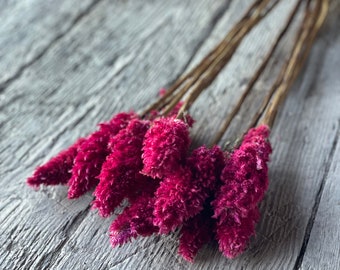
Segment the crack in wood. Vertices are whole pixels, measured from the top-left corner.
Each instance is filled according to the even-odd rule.
[[[340,133],[340,118],[338,121],[338,125],[335,137],[333,141],[330,153],[328,158],[326,162],[325,170],[315,199],[314,203],[309,220],[308,221],[302,245],[299,253],[297,257],[296,262],[293,269],[296,270],[300,269],[308,244],[310,237],[311,232],[313,228],[315,219],[317,214],[321,199],[326,181],[331,167],[335,152],[335,150],[337,146]]]

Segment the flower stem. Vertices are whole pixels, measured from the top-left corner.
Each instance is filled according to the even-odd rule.
[[[311,5],[311,1],[307,1],[306,9],[305,9],[303,21],[296,35],[296,39],[293,46],[290,57],[286,63],[282,68],[275,82],[265,97],[260,107],[252,119],[245,132],[244,132],[233,141],[225,143],[225,148],[231,151],[239,146],[245,133],[251,128],[262,124],[272,127],[279,107],[285,99],[286,96],[290,88],[300,71],[310,51],[316,36],[324,21],[328,10],[328,0],[317,0],[312,11],[310,9]],[[259,123],[259,121],[263,114],[262,120]]]
[[[165,107],[164,113],[165,115],[177,104],[173,101],[174,99],[179,100],[183,97],[205,72],[210,69],[212,64],[218,59],[223,59],[227,51],[234,47],[233,41],[235,37],[238,39],[242,39],[252,28],[261,19],[279,2],[279,0],[275,0],[273,4],[268,8],[265,14],[261,14],[271,0],[256,0],[248,9],[244,15],[240,20],[229,32],[221,42],[206,56],[203,59],[198,65],[186,74],[180,77],[168,90],[165,94],[155,102],[146,108],[140,115],[145,116],[153,110],[159,110]],[[240,31],[244,34],[240,38]],[[228,61],[218,70],[220,71]],[[233,50],[235,51],[240,41]],[[190,106],[186,105],[186,111]],[[247,31],[241,30],[246,27]],[[182,88],[182,92],[178,90]]]
[[[297,39],[290,58],[287,64],[283,69],[283,76],[274,97],[267,107],[260,124],[265,124],[272,128],[279,107],[285,99],[292,84],[299,73],[310,51],[316,36],[324,21],[327,15],[329,4],[328,0],[317,0],[315,5],[314,10],[310,11],[308,5],[305,14],[305,18],[301,27],[302,33],[297,35]]]
[[[192,87],[183,105],[179,111],[177,118],[182,118],[184,114],[190,107],[202,92],[206,88],[211,84],[220,72],[229,61],[243,39],[253,28],[258,22],[266,16],[269,12],[279,1],[275,1],[269,8],[268,6],[269,0],[263,0],[258,7],[249,18],[243,22],[241,28],[235,26],[238,30],[235,36],[230,40],[225,38],[226,45],[221,52],[210,64],[204,74],[200,74],[200,77]],[[267,7],[267,11],[264,11],[266,8]],[[234,29],[230,31],[233,32]]]
[[[242,105],[246,98],[249,94],[267,66],[278,46],[282,40],[290,26],[291,26],[292,22],[296,15],[303,0],[299,0],[290,14],[286,23],[284,27],[278,36],[274,43],[265,57],[265,58],[249,82],[245,90],[230,113],[227,116],[222,125],[220,129],[212,141],[211,145],[215,145],[219,142],[230,125],[232,121],[240,109]]]

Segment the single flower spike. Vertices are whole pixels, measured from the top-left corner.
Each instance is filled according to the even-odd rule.
[[[247,216],[243,217],[238,221],[233,219],[229,219],[217,224],[216,229],[216,237],[218,241],[220,251],[221,251],[226,258],[232,259],[236,257],[242,253],[247,247],[249,243],[250,237],[255,235],[255,228],[258,221],[259,221],[260,215],[258,207],[249,210]]]
[[[109,152],[107,145],[110,137],[115,135],[122,129],[126,127],[130,120],[137,116],[133,113],[119,113],[112,118],[109,122],[100,124],[100,129],[90,135],[78,150],[77,156],[76,156],[72,170],[72,175],[69,181],[69,185],[68,198],[73,199],[79,197],[97,185],[99,181],[97,177],[100,173],[101,167]]]
[[[212,218],[213,213],[210,207],[206,205],[204,209],[200,213],[186,221],[181,229],[180,234],[180,242],[178,252],[184,259],[192,263],[194,259],[198,252],[203,246],[211,241],[213,237],[213,224],[214,222]]]
[[[185,221],[199,213],[203,208],[205,200],[210,196],[215,189],[219,176],[224,165],[224,155],[220,148],[216,146],[210,149],[203,146],[193,151],[187,161],[187,165],[171,175],[165,178],[161,183],[155,194],[156,198],[154,213],[154,224],[160,227],[160,233],[168,233],[174,230],[181,225]]]
[[[154,203],[154,198],[153,193],[144,193],[136,199],[129,207],[125,208],[123,212],[116,218],[110,227],[110,238],[112,246],[122,245],[123,244],[138,236],[146,237],[158,232],[158,227],[153,225],[153,215],[152,215]],[[156,187],[157,183],[154,184]]]
[[[113,213],[116,207],[122,202],[124,198],[133,197],[140,184],[150,179],[148,177],[139,173],[143,166],[141,155],[142,155],[142,147],[145,134],[149,128],[150,124],[148,121],[133,119],[126,128],[121,130],[117,135],[111,138],[109,145],[111,152],[103,165],[99,176],[100,181],[94,192],[95,198],[92,207],[98,209],[101,216],[106,217]]]
[[[191,169],[193,173],[193,182],[200,186],[204,193],[210,192],[214,190],[219,179],[222,171],[225,165],[225,159],[223,151],[218,146],[214,146],[210,149],[204,146],[201,146],[193,151],[191,155],[188,159],[188,165]]]
[[[155,194],[156,199],[153,213],[154,217],[154,225],[160,227],[160,233],[165,234],[175,230],[179,226],[187,219],[190,218],[193,211],[197,212],[196,207],[200,203],[197,201],[192,201],[191,196],[192,192],[197,193],[197,188],[190,186],[192,175],[190,168],[186,167],[173,172],[173,174],[163,179]]]
[[[75,158],[78,152],[78,150],[81,145],[86,139],[81,138],[66,150],[62,151],[57,155],[41,166],[37,167],[32,177],[27,178],[27,184],[37,189],[41,184],[46,185],[50,185],[67,184],[67,183],[71,177],[71,173]]]
[[[188,125],[181,120],[169,117],[170,118],[164,118],[156,119],[151,127],[146,134],[143,145],[143,155],[142,155],[144,166],[142,173],[153,178],[162,178],[170,175],[184,164],[190,144]]]
[[[223,183],[212,204],[217,225],[216,234],[220,249],[226,257],[233,258],[244,251],[248,244],[251,236],[255,235],[255,226],[259,218],[258,204],[263,198],[268,186],[268,170],[267,163],[269,160],[269,156],[272,150],[268,140],[269,132],[269,128],[265,126],[260,126],[249,131],[245,136],[241,146],[232,153],[222,173],[221,178]]]

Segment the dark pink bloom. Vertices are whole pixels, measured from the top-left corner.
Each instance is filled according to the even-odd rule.
[[[200,187],[204,193],[208,193],[213,190],[214,190],[221,173],[221,172],[225,165],[225,159],[224,155],[222,151],[219,146],[214,146],[210,149],[204,146],[201,146],[192,152],[192,153],[188,160],[188,165],[191,169],[193,173],[193,183]]]
[[[265,126],[252,129],[246,134],[240,147],[234,151],[227,163],[222,173],[221,178],[223,184],[216,196],[216,198],[212,203],[214,210],[214,216],[217,220],[217,239],[219,243],[220,249],[226,257],[231,258],[236,256],[246,248],[251,236],[255,234],[255,225],[259,219],[258,208],[258,203],[262,200],[268,185],[268,170],[267,163],[269,160],[269,156],[272,150],[268,140],[269,132],[269,128]]]
[[[168,233],[174,230],[186,220],[202,209],[201,202],[204,198],[204,194],[200,197],[199,189],[195,186],[192,185],[192,174],[189,168],[185,167],[177,171],[175,171],[161,182],[160,186],[157,190],[155,195],[156,197],[154,212],[154,224],[160,228],[160,233]]]
[[[219,247],[224,256],[231,259],[234,258],[243,252],[247,247],[251,236],[255,235],[255,227],[260,217],[258,207],[253,208],[249,210],[246,216],[243,217],[242,216],[238,222],[231,218],[225,220],[217,224],[216,233],[216,237],[218,241]]]
[[[155,225],[160,226],[160,233],[167,233],[174,230],[186,220],[196,215],[203,209],[204,201],[209,197],[216,186],[219,176],[224,165],[224,156],[220,148],[216,146],[211,149],[202,146],[194,151],[188,161],[187,166],[181,169],[164,179],[156,192],[156,198],[154,214],[155,218],[154,221]]]
[[[106,158],[109,153],[108,147],[107,145],[110,137],[115,135],[122,129],[126,127],[130,120],[137,116],[133,113],[119,113],[112,118],[109,122],[100,124],[100,129],[90,135],[78,150],[72,171],[72,176],[69,182],[68,198],[72,199],[80,196],[96,186],[99,181],[97,177],[100,173],[101,167]]]
[[[180,238],[180,242],[178,252],[183,258],[190,262],[193,262],[194,258],[198,252],[201,247],[211,241],[213,237],[213,226],[212,211],[209,206],[205,206],[205,208],[200,213],[186,221],[181,229],[180,234],[181,234]]]
[[[158,227],[153,225],[153,216],[154,198],[153,193],[144,193],[140,196],[115,219],[110,228],[110,239],[113,246],[121,245],[129,241],[130,239],[135,238],[139,235],[144,237],[149,236],[153,234],[158,232]]]
[[[156,178],[156,177],[161,178],[170,175],[181,167],[185,161],[190,142],[188,125],[179,119],[169,118],[161,118],[156,120],[146,134],[143,147],[143,159],[144,167],[142,173],[149,176]]]
[[[67,184],[71,176],[71,172],[74,162],[76,156],[79,148],[82,143],[86,140],[82,138],[75,143],[67,149],[61,152],[46,163],[44,165],[37,167],[32,177],[27,179],[27,184],[33,187],[39,187],[40,184],[49,185]]]
[[[151,180],[146,176],[142,175],[139,173],[143,166],[142,157],[141,159],[143,140],[145,135],[150,125],[149,121],[133,119],[126,128],[121,130],[118,134],[111,139],[109,145],[111,149],[111,153],[106,160],[99,175],[100,181],[94,193],[96,197],[93,203],[93,208],[97,208],[102,216],[105,217],[109,216],[125,197],[135,197],[135,192],[138,192],[138,187],[142,189],[146,181]]]

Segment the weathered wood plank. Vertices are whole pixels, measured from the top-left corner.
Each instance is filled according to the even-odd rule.
[[[64,36],[59,39],[4,90],[0,100],[0,173],[0,182],[4,188],[0,195],[0,247],[0,265],[12,269],[48,269],[87,269],[221,269],[292,269],[300,252],[309,218],[313,211],[313,205],[327,167],[327,161],[337,134],[332,127],[337,124],[339,92],[336,88],[336,64],[339,59],[338,54],[329,55],[329,47],[337,41],[332,37],[336,32],[334,8],[329,22],[315,48],[305,74],[296,85],[281,113],[273,133],[272,141],[275,147],[271,168],[271,187],[262,208],[264,214],[259,229],[258,236],[247,253],[236,260],[230,261],[221,256],[215,245],[208,246],[200,253],[195,264],[190,265],[177,256],[177,235],[140,239],[119,249],[111,249],[108,239],[107,230],[112,219],[103,220],[94,212],[88,212],[88,206],[92,198],[89,194],[76,201],[67,201],[65,187],[45,188],[39,192],[34,192],[25,186],[24,179],[32,173],[34,166],[47,159],[72,142],[75,138],[92,130],[94,123],[107,119],[116,111],[142,107],[156,94],[156,89],[170,83],[186,68],[199,60],[227,31],[251,1],[232,1],[230,6],[224,1],[177,1],[159,2],[150,0],[139,3],[135,1],[102,1]],[[193,109],[193,114],[198,120],[193,132],[196,144],[207,142],[213,132],[217,130],[222,116],[227,112],[240,94],[242,83],[250,76],[281,26],[293,2],[284,1],[282,5],[246,39],[230,64],[221,74]],[[240,127],[244,126],[265,93],[265,85],[271,80],[268,75],[258,85],[249,100],[255,103],[242,110],[242,118],[235,122],[226,136],[232,137],[237,134]],[[272,63],[271,70],[277,70],[276,64]],[[284,49],[275,58],[280,59]],[[326,61],[331,56],[334,62]]]
[[[340,265],[340,261],[339,257],[340,251],[339,238],[340,240],[339,223],[340,212],[339,208],[340,204],[339,202],[340,186],[340,171],[339,167],[340,161],[340,146],[338,139],[334,144],[334,154],[325,182],[325,186],[320,189],[320,195],[321,199],[320,203],[316,203],[317,209],[317,215],[312,215],[312,229],[305,252],[302,257],[302,262],[301,269],[338,269]],[[339,136],[339,130],[338,131],[338,138]],[[339,129],[339,123],[337,127]]]
[[[333,124],[332,129],[337,131],[337,137],[333,144],[331,155],[327,162],[327,166],[324,179],[322,184],[319,188],[319,192],[314,204],[313,214],[310,219],[310,226],[308,231],[306,231],[305,244],[302,249],[301,260],[302,264],[301,269],[340,269],[340,258],[339,260],[340,248],[339,242],[340,236],[339,222],[340,212],[340,146],[339,142],[340,130],[340,111],[337,107],[337,118],[338,122]],[[333,89],[337,94],[330,95],[329,98],[334,98],[334,104],[340,104],[340,88],[339,90],[340,80],[337,70],[329,68],[323,75],[323,80],[326,88]],[[335,66],[339,66],[340,62],[339,56],[340,46],[340,36],[339,33],[333,36],[333,39],[328,51],[325,61],[329,67]],[[337,19],[337,30],[340,26],[340,21]],[[340,7],[340,3],[337,8],[339,15]]]
[[[70,1],[37,0],[23,1],[1,1],[0,6],[0,16],[1,20],[0,29],[0,91],[7,86],[7,84],[19,76],[25,69],[44,55],[49,48],[61,38],[81,20],[81,18],[87,15],[99,1],[89,0],[82,1],[75,5]]]

